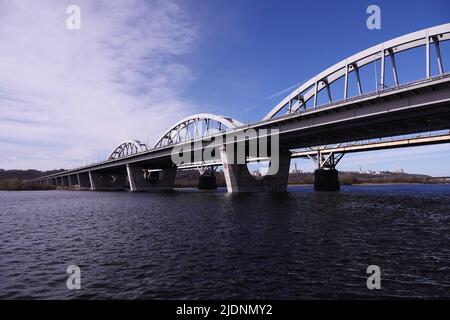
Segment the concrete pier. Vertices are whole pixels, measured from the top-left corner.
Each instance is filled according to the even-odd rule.
[[[267,175],[259,179],[256,178],[250,174],[246,164],[236,164],[230,160],[230,156],[223,147],[221,150],[221,156],[224,170],[224,174],[228,192],[263,192],[267,191],[276,192],[283,192],[287,191],[291,152],[287,150],[280,150],[279,157],[278,169],[275,174]]]
[[[317,169],[314,173],[315,177],[314,188],[314,190],[319,191],[336,191],[340,190],[340,183],[338,177],[338,171],[335,169]]]

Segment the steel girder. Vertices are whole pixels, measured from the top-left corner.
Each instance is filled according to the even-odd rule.
[[[127,140],[123,142],[112,152],[113,153],[109,156],[108,160],[116,159],[135,154],[141,152],[147,151],[148,149],[147,145],[137,140]]]
[[[284,109],[287,109],[287,113],[299,112],[302,109],[306,109],[306,103],[313,98],[313,107],[317,107],[317,98],[320,91],[326,89],[329,103],[333,102],[330,85],[339,79],[344,78],[343,100],[348,99],[348,86],[350,73],[354,73],[356,78],[359,95],[363,95],[361,79],[359,72],[360,68],[374,62],[380,61],[381,70],[379,80],[377,74],[377,91],[382,91],[386,88],[385,81],[385,58],[390,57],[395,86],[399,86],[399,77],[396,64],[395,55],[399,53],[419,47],[425,47],[426,51],[426,58],[424,61],[426,71],[425,78],[430,78],[430,45],[433,44],[435,48],[438,67],[440,75],[445,74],[439,43],[445,41],[450,40],[450,23],[445,24],[425,29],[399,37],[369,48],[343,60],[313,77],[313,78],[305,82],[274,107],[262,120],[267,120],[273,118]]]
[[[229,129],[233,129],[244,125],[244,124],[234,119],[218,115],[204,113],[199,114],[195,114],[185,118],[176,123],[169,129],[165,132],[155,145],[154,148],[163,147],[181,142],[187,141],[192,139],[196,139]]]

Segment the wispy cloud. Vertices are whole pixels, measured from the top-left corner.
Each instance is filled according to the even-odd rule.
[[[192,77],[189,68],[177,62],[177,57],[191,50],[197,36],[197,27],[181,3],[174,1],[142,1],[138,0],[110,1],[90,1],[86,0],[68,1],[25,1],[3,0],[0,5],[0,108],[0,168],[26,168],[33,167],[47,169],[58,167],[77,162],[113,149],[120,141],[131,138],[154,140],[168,126],[182,116],[193,111],[191,106],[179,98],[184,86]],[[72,3],[81,7],[81,30],[67,30],[66,25],[66,7]]]

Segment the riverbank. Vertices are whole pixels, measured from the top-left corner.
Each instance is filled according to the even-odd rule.
[[[339,172],[339,180],[341,185],[372,185],[387,184],[441,184],[450,183],[450,180],[435,178],[425,175],[402,173],[394,173],[388,172],[380,174],[371,174],[352,172]],[[44,190],[67,189],[78,189],[75,187],[68,187],[47,185],[43,185],[36,183],[30,183],[23,181],[32,178],[10,178],[0,179],[0,190],[9,190],[13,191],[28,190]],[[196,188],[197,186],[200,174],[197,170],[178,171],[175,182],[175,188]],[[308,172],[297,172],[295,173],[290,173],[288,183],[290,186],[301,185],[314,185],[314,173]],[[216,182],[218,187],[225,187],[225,181],[223,171],[216,172]]]
[[[25,182],[19,179],[2,179],[4,180],[0,180],[0,190],[5,191],[23,191],[44,190],[56,190],[56,186],[48,185],[47,184],[31,183]]]

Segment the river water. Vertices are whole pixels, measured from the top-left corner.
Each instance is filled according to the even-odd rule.
[[[95,192],[67,191],[0,192],[0,299],[32,298],[45,299],[123,299],[230,299],[405,298],[450,298],[450,185],[390,185],[386,186],[344,186],[340,192],[330,193],[313,192],[311,186],[291,187],[286,194],[261,193],[232,195],[220,190],[216,192],[199,192],[189,189],[166,193]],[[78,265],[81,270],[81,290],[69,290],[66,285],[68,265]],[[368,265],[378,265],[381,270],[381,290],[369,290],[366,285]]]

